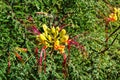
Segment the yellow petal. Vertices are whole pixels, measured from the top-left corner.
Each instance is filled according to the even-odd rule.
[[[69,36],[67,35],[64,36],[65,41],[68,40]]]
[[[61,43],[65,43],[66,44],[69,37],[70,36],[67,35],[63,36],[60,40]]]
[[[63,28],[61,32],[64,36],[66,34],[66,30],[64,29]]]
[[[120,11],[116,8],[114,8],[114,13],[118,13]]]
[[[120,8],[118,8],[118,16],[120,19]]]
[[[65,46],[61,45],[60,45],[58,49],[60,52],[60,53],[64,53],[64,50]]]
[[[54,44],[56,46],[58,46],[60,43],[58,39]]]
[[[44,32],[48,32],[47,31],[48,28],[46,24],[43,24],[43,28]]]
[[[42,34],[40,34],[39,39],[42,41],[46,40],[45,36]]]
[[[117,20],[117,15],[115,13],[114,18],[116,22]]]
[[[51,31],[54,35],[55,31],[55,27],[52,27],[51,30]]]
[[[64,29],[62,29],[60,33],[60,37],[64,36],[66,34],[66,30]]]
[[[50,35],[49,36],[48,34],[48,39],[51,43],[52,39]]]
[[[58,27],[56,27],[56,30],[59,31],[61,29]]]
[[[60,28],[59,30],[59,27],[56,27],[55,33],[57,37],[58,36]]]
[[[114,21],[117,21],[117,15],[113,13],[112,12],[109,16],[109,17],[114,19]]]

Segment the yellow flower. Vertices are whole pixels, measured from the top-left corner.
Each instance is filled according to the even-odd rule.
[[[48,28],[45,23],[44,25],[43,23],[43,29],[45,33],[45,35],[48,35]]]
[[[64,50],[65,46],[64,45],[60,45],[60,41],[58,39],[54,44],[54,50],[57,50],[61,52],[59,53],[64,53]]]
[[[118,16],[120,19],[120,8],[118,8]]]
[[[56,42],[55,40],[54,46],[58,46],[60,43],[58,39]]]
[[[41,44],[45,45],[45,46],[53,48],[55,50],[59,51],[60,53],[64,53],[65,45],[66,44],[67,46],[67,41],[69,37],[70,36],[66,35],[66,30],[64,29],[61,30],[61,32],[59,27],[53,27],[49,28],[44,24],[43,23],[43,28],[44,32],[41,34],[36,36],[38,37],[36,38],[40,43]]]
[[[56,36],[58,36],[59,32],[60,29],[58,28],[60,27],[56,27],[55,32]]]
[[[63,45],[56,45],[54,48],[54,50],[57,50],[61,52],[59,53],[64,53],[65,46]]]
[[[47,28],[49,28],[45,25],[47,24],[43,24],[43,28],[44,32],[47,32]]]
[[[114,13],[116,14],[120,12],[120,8],[114,8]]]
[[[49,36],[48,34],[48,39],[51,43],[52,39],[50,35]]]
[[[58,27],[56,27],[56,31],[59,31],[61,29]]]
[[[45,34],[40,34],[39,37],[40,41],[42,42],[46,40],[45,36],[43,35]]]
[[[116,8],[114,8],[114,13],[117,13],[118,11],[118,9]]]
[[[60,33],[60,36],[62,36],[66,34],[66,30],[64,29],[62,29]]]
[[[60,40],[61,43],[67,43],[67,41],[69,37],[70,36],[67,35],[63,36]]]
[[[62,45],[60,47],[59,45],[58,51],[59,49],[60,53],[64,53],[64,48],[66,47]]]
[[[109,18],[113,19],[111,20],[113,21],[117,21],[117,15],[113,13],[112,12],[109,16]]]
[[[54,35],[55,31],[55,27],[52,27],[51,30],[51,31]]]

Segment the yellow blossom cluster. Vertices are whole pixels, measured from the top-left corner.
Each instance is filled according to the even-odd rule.
[[[118,17],[120,17],[120,8],[114,8],[113,14],[112,12],[109,16],[109,18],[112,20],[110,21],[114,21],[113,22],[118,20]]]
[[[44,32],[39,35],[38,34],[36,39],[41,43],[39,44],[43,44],[44,46],[54,48],[52,49],[60,51],[60,53],[64,53],[65,45],[67,45],[67,42],[69,37],[66,33],[66,31],[67,30],[63,29],[61,31],[59,27],[50,27],[50,28],[46,26],[48,25],[43,24],[43,28]]]

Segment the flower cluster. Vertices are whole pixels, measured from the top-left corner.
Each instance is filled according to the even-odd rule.
[[[66,31],[67,30],[63,29],[61,31],[59,27],[49,27],[51,28],[47,27],[44,23],[43,26],[43,28],[44,32],[39,35],[38,34],[36,39],[41,43],[39,44],[42,44],[47,47],[49,47],[60,52],[60,53],[64,53],[65,45],[67,45],[67,42],[69,37],[66,33]]]
[[[53,53],[55,50],[60,52],[62,54],[63,58],[63,72],[65,76],[67,72],[67,61],[69,64],[70,56],[70,52],[71,46],[75,46],[78,49],[82,51],[82,53],[88,54],[86,52],[86,51],[85,47],[81,44],[80,43],[75,41],[74,39],[70,39],[69,37],[70,36],[66,34],[66,30],[64,29],[62,28],[64,27],[57,27],[51,26],[53,27],[48,27],[47,25],[43,24],[43,32],[40,32],[37,28],[36,26],[32,26],[29,28],[28,29],[29,31],[35,35],[36,35],[36,39],[39,43],[39,45],[43,46],[40,52],[40,56],[38,58],[38,52],[39,54],[38,49],[39,51],[38,47],[36,47],[34,53],[35,51],[35,55],[38,65],[38,73],[42,71],[42,67],[43,63],[42,65],[43,61],[44,61],[44,72],[46,72],[46,50],[47,48],[51,49],[50,52],[51,53]],[[66,46],[68,50],[68,54],[65,54],[65,50]]]
[[[113,21],[111,22],[117,21],[119,16],[120,16],[119,13],[120,15],[120,8],[114,8],[114,9],[113,13],[110,14],[108,19],[110,20],[108,21]]]

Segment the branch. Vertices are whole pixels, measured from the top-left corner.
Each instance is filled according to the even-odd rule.
[[[117,38],[118,37],[118,33],[115,38],[109,46],[112,46]],[[108,47],[106,48],[100,52],[98,53],[104,53],[111,47]]]
[[[120,25],[117,29],[114,29],[116,30],[112,32],[108,37],[108,39],[115,33],[120,29]]]

